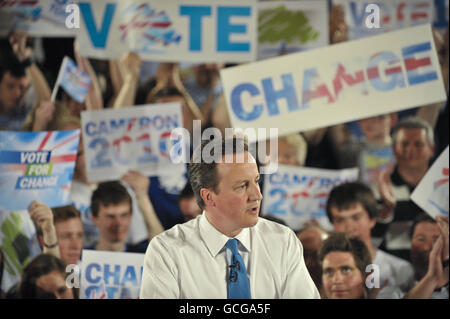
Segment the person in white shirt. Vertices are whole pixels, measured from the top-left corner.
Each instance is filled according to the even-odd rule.
[[[379,279],[374,284],[380,288],[387,284],[404,287],[409,276],[414,272],[411,264],[407,261],[387,253],[374,247],[371,236],[371,230],[375,226],[377,213],[377,202],[370,188],[364,184],[357,182],[352,182],[339,185],[331,190],[327,203],[327,214],[336,232],[347,234],[351,238],[357,238],[363,242],[367,247],[370,253],[373,264],[379,267]]]
[[[294,232],[285,226],[258,217],[262,197],[259,187],[259,174],[255,159],[248,151],[248,147],[243,139],[234,139],[205,141],[195,151],[190,164],[190,181],[199,206],[204,210],[203,214],[188,222],[177,225],[157,236],[151,241],[145,255],[140,298],[202,298],[215,299],[236,298],[235,282],[242,287],[238,298],[320,298],[319,293],[305,265],[302,246]]]

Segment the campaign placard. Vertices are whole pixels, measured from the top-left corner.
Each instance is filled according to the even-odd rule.
[[[393,171],[396,162],[392,147],[393,146],[389,146],[376,148],[371,150],[369,149],[362,151],[360,157],[360,178],[365,184],[370,185],[376,183],[378,178],[379,174],[384,171]]]
[[[34,200],[38,200],[51,207],[68,205],[71,185],[77,153],[80,134],[79,130],[71,131],[33,132],[12,132],[0,131],[0,207],[7,211],[18,210],[26,210]]]
[[[280,136],[295,132],[324,127],[410,108],[445,101],[446,95],[430,25],[422,25],[366,38],[265,60],[221,70],[221,78],[231,123],[234,128],[277,128]]]
[[[81,113],[84,149],[86,158],[86,167],[89,181],[101,181],[118,180],[130,169],[138,170],[143,174],[150,176],[184,170],[185,166],[181,163],[176,164],[171,161],[170,154],[171,150],[176,150],[178,141],[171,140],[171,133],[173,129],[183,127],[183,120],[180,103],[163,103],[117,109],[108,109],[96,111],[85,111]]]
[[[426,212],[433,217],[440,216],[449,217],[449,147],[447,147],[441,154],[422,179],[411,195],[411,199]]]
[[[354,168],[341,170],[332,170],[292,166],[279,164],[277,172],[269,175],[265,175],[264,184],[263,205],[262,210],[263,214],[271,215],[285,221],[287,225],[293,229],[298,230],[302,228],[306,223],[314,219],[325,229],[331,231],[333,228],[327,217],[326,210],[326,204],[329,193],[333,187],[346,182],[356,181],[358,177],[358,168]]]
[[[138,299],[142,277],[143,263],[145,254],[89,250],[83,250],[82,254],[83,258],[81,265],[80,299]]]
[[[80,53],[84,56],[101,59],[111,59],[120,58],[124,53],[132,51],[140,55],[143,60],[175,62],[248,62],[256,59],[257,15],[257,0],[180,0],[176,1],[156,0],[150,2],[146,0],[99,0],[95,1],[78,1],[81,17],[81,25],[77,32],[77,39],[80,45]]]
[[[348,40],[358,39],[363,37],[375,35],[417,25],[432,23],[434,15],[434,5],[433,0],[377,0],[373,1],[363,0],[333,0],[333,4],[342,5],[345,16],[345,21],[348,27]]]
[[[65,56],[61,65],[55,85],[52,95],[52,100],[54,100],[59,86],[60,86],[75,100],[79,103],[83,103],[89,91],[89,88],[91,84],[91,80],[89,75],[77,67],[77,66],[73,60],[66,56]]]
[[[329,41],[329,28],[327,0],[306,0],[304,1],[279,1],[275,2],[271,1],[258,3],[258,60],[260,60],[290,53],[303,51],[328,45]]]
[[[75,29],[69,28],[66,24],[66,20],[71,19],[70,15],[75,11],[66,10],[67,6],[76,3],[72,0],[2,0],[0,3],[0,36],[5,36],[13,29],[27,32],[30,36],[45,37],[75,37]]]

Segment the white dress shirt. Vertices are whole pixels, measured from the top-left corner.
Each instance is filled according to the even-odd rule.
[[[149,245],[145,256],[140,298],[163,298],[172,299],[176,298],[191,299],[200,298],[204,299],[227,298],[227,250],[225,244],[230,239],[212,226],[204,213],[196,218],[186,223],[177,225],[153,238]],[[238,250],[244,261],[249,278],[252,299],[297,298],[320,298],[319,292],[309,274],[304,261],[302,245],[292,230],[285,226],[259,217],[256,225],[252,227],[243,229],[235,238],[239,240]]]

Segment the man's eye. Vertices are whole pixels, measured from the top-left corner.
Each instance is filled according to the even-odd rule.
[[[349,267],[342,267],[343,274],[344,273],[349,273],[351,270],[351,268]]]

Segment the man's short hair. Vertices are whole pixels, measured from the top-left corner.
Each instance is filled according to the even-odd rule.
[[[354,258],[356,266],[360,271],[364,279],[366,276],[366,267],[372,263],[371,255],[366,245],[360,240],[356,238],[350,238],[347,234],[343,233],[333,233],[323,242],[322,246],[319,251],[318,255],[320,264],[322,265],[326,255],[332,252],[348,252],[352,254]]]
[[[192,189],[192,187],[189,181],[188,181],[183,189],[180,193],[178,197],[178,201],[180,202],[181,200],[190,199],[194,197],[195,197],[194,193]]]
[[[184,98],[184,96],[182,92],[177,88],[172,86],[168,86],[158,91],[154,96],[152,100],[155,102],[159,99],[166,97],[171,97],[175,96],[179,97]]]
[[[416,216],[410,229],[410,238],[412,238],[416,229],[417,225],[423,222],[427,222],[435,224],[437,223],[435,219],[434,219],[429,215],[423,211]]]
[[[94,217],[98,217],[98,213],[100,209],[100,205],[107,206],[112,205],[116,205],[124,203],[129,203],[132,208],[132,202],[131,197],[126,189],[120,182],[116,181],[110,181],[108,182],[104,182],[99,184],[97,188],[93,193],[91,199],[91,212]]]
[[[81,215],[79,211],[73,206],[69,205],[65,206],[53,208],[52,209],[52,210],[54,218],[54,224],[58,224],[57,223],[66,221],[73,218],[80,218],[81,220]]]
[[[339,210],[347,209],[351,208],[354,204],[360,203],[368,213],[370,219],[376,218],[377,214],[377,202],[371,189],[366,185],[362,183],[358,182],[348,182],[334,187],[330,193],[328,198],[326,207],[327,215],[331,223],[333,223],[333,217],[331,213],[331,208],[335,207]]]
[[[3,59],[0,64],[0,83],[3,79],[3,77],[6,73],[10,73],[12,77],[17,78],[21,78],[25,76],[26,76],[26,72],[25,68],[20,62],[17,58],[9,56]]]
[[[279,140],[283,140],[287,142],[288,144],[293,146],[296,150],[296,154],[297,160],[300,165],[304,165],[304,164],[306,160],[308,147],[306,140],[303,136],[297,133],[293,133],[285,136],[280,137]]]
[[[434,138],[434,134],[433,129],[429,123],[424,120],[417,117],[409,117],[402,120],[395,125],[392,131],[392,135],[394,146],[395,144],[398,132],[401,129],[423,129],[425,130],[427,139],[430,145],[433,146],[435,145]]]
[[[200,189],[205,188],[212,189],[215,193],[219,193],[217,188],[219,183],[217,168],[217,161],[222,159],[222,156],[229,154],[235,154],[241,150],[248,153],[249,149],[247,142],[242,138],[235,137],[227,139],[214,139],[210,141],[203,141],[199,147],[194,152],[189,165],[190,181],[197,203],[201,209],[205,209],[205,204],[200,194]],[[209,154],[208,155],[215,160],[205,162],[203,156],[204,156],[203,151],[206,146],[210,149]],[[220,153],[218,154],[215,153],[216,147]]]

